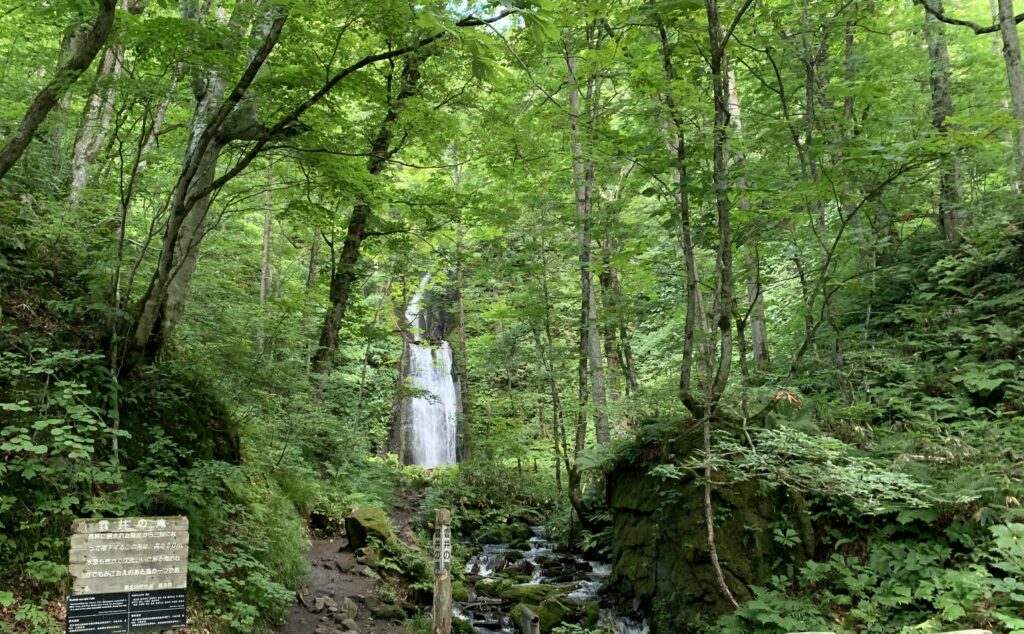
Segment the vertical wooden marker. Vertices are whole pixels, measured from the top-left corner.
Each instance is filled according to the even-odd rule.
[[[522,634],[540,634],[540,620],[538,615],[537,615],[525,605],[520,605],[520,621]]]
[[[435,515],[435,528],[433,540],[434,560],[434,571],[435,577],[433,599],[433,634],[451,634],[452,626],[451,554],[452,541],[451,536],[451,512],[446,509],[438,509]]]

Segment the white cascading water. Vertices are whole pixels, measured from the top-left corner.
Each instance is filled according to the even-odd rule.
[[[424,321],[420,313],[420,305],[430,278],[429,273],[423,279],[406,312],[406,317],[411,328],[413,341],[407,343],[408,359],[408,376],[412,387],[422,393],[408,399],[407,411],[408,438],[412,463],[428,468],[455,463],[457,459],[456,449],[458,406],[458,400],[452,373],[452,351],[448,341],[441,341],[437,347],[419,343]]]

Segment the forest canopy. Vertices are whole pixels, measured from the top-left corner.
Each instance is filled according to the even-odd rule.
[[[0,632],[59,632],[70,581],[67,550],[74,518],[185,515],[190,519],[189,612],[192,625],[212,631],[255,632],[278,629],[308,577],[310,541],[340,531],[355,509],[392,509],[416,499],[415,535],[367,565],[381,594],[404,606],[407,631],[423,631],[431,581],[424,554],[434,508],[451,508],[455,531],[476,544],[457,554],[462,564],[483,544],[511,542],[541,525],[559,548],[611,564],[600,606],[644,619],[654,632],[940,632],[964,627],[1024,633],[1024,362],[1024,72],[1014,0],[514,0],[501,3],[380,0],[4,0],[0,13]],[[414,458],[414,410],[443,400],[415,382],[417,345],[452,386],[455,464],[434,467]],[[602,631],[581,610],[554,611],[558,633]]]

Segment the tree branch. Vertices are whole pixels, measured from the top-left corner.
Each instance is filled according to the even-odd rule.
[[[967,27],[973,31],[976,35],[989,34],[999,31],[1000,27],[998,23],[988,26],[982,26],[974,22],[950,17],[946,15],[941,7],[936,7],[932,6],[929,0],[915,0],[916,3],[921,5],[926,11],[940,21],[951,25]],[[1014,23],[1018,24],[1024,21],[1024,13],[1014,16]]]
[[[0,152],[0,179],[2,179],[20,158],[32,140],[38,128],[67,91],[90,65],[108,38],[113,26],[117,0],[100,0],[98,13],[92,27],[82,39],[80,47],[57,71],[54,77],[37,95],[29,107],[14,133]]]
[[[189,202],[193,203],[224,185],[237,176],[261,153],[269,141],[281,133],[330,93],[333,88],[344,79],[358,71],[377,62],[396,58],[424,47],[443,38],[449,32],[440,31],[413,44],[364,57],[356,62],[338,72],[319,89],[285,115],[272,126],[267,129],[244,156],[230,169],[205,188],[192,194]],[[466,27],[488,25],[512,14],[516,10],[505,10],[493,17],[484,19],[468,16],[454,24],[458,27]]]

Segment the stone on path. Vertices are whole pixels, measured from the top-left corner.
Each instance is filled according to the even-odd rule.
[[[375,538],[386,544],[394,543],[396,539],[392,531],[388,517],[382,509],[376,508],[357,509],[345,518],[345,528],[350,547],[354,549],[362,548],[368,545],[370,538]]]
[[[318,613],[323,611],[326,609],[329,611],[337,611],[338,606],[334,599],[328,596],[315,597],[314,603],[313,612]]]
[[[353,620],[358,616],[359,608],[357,604],[349,597],[345,597],[340,604],[337,615],[340,621]]]

